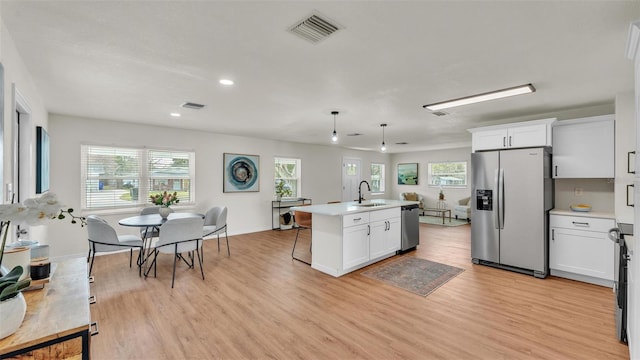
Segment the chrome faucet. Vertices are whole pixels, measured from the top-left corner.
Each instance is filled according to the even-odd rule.
[[[361,186],[364,182],[367,185],[368,191],[371,191],[370,186],[368,182],[364,180],[362,180],[359,185],[359,197],[358,202],[361,203],[363,199],[361,191]]]

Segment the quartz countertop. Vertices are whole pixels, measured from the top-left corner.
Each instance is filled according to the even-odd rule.
[[[611,219],[615,220],[616,218],[614,213],[610,212],[602,212],[592,211],[586,212],[574,211],[570,209],[563,209],[555,208],[548,212],[552,215],[561,215],[581,217],[598,218]]]
[[[360,205],[357,201],[326,204],[321,204],[306,206],[300,206],[292,207],[291,210],[296,211],[307,212],[315,214],[334,216],[340,216],[355,213],[374,211],[391,208],[399,207],[407,205],[417,204],[420,202],[414,201],[408,201],[385,199],[375,199],[373,200],[363,201]]]

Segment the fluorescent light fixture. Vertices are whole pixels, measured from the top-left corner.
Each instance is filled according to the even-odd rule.
[[[498,99],[512,96],[535,92],[536,90],[532,84],[518,86],[504,89],[465,97],[441,102],[427,105],[424,105],[423,108],[433,111],[465,105],[486,101]]]
[[[175,113],[170,113],[170,116],[175,117],[179,117],[182,115],[179,113],[177,113],[173,112]]]
[[[219,83],[223,85],[232,85],[235,83],[231,80],[227,79],[223,79],[219,80]]]

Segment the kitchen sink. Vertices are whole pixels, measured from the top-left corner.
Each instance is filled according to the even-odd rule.
[[[386,204],[373,203],[370,203],[368,204],[357,204],[354,206],[361,207],[371,207],[382,206]]]

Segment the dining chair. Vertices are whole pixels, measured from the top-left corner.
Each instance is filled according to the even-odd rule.
[[[204,218],[203,235],[204,238],[215,235],[217,235],[218,252],[220,249],[220,234],[224,232],[226,239],[227,244],[228,256],[230,256],[230,252],[228,236],[227,231],[227,206],[214,206],[207,211]]]
[[[157,238],[159,235],[159,231],[158,227],[154,227],[150,228],[140,228],[140,236],[144,239]],[[152,206],[150,207],[146,207],[141,210],[140,215],[144,215],[159,214],[160,206]],[[171,212],[175,211],[171,208],[169,208]]]
[[[306,264],[311,265],[311,263],[299,258],[294,255],[299,235],[301,230],[305,230],[307,229],[311,230],[312,226],[312,215],[311,213],[298,210],[294,212],[294,218],[297,225],[297,229],[296,236],[293,247],[291,255],[293,259],[297,260]],[[309,249],[311,253],[311,248],[312,244],[310,240]]]
[[[167,220],[160,228],[159,238],[157,242],[151,246],[154,256],[151,264],[145,273],[146,277],[153,266],[155,278],[157,274],[157,258],[159,253],[170,254],[174,255],[173,263],[172,288],[174,287],[176,266],[177,260],[181,258],[190,268],[194,268],[194,264],[195,260],[193,254],[194,250],[197,254],[198,261],[200,268],[203,281],[204,275],[202,267],[202,260],[200,252],[202,238],[203,218],[196,216]],[[184,253],[188,253],[189,260],[182,255]]]
[[[117,235],[116,230],[103,219],[95,215],[89,215],[87,218],[87,226],[89,246],[89,251],[86,262],[90,262],[89,276],[91,275],[95,254],[101,252],[111,252],[120,251],[126,248],[130,248],[130,267],[132,267],[132,258],[133,250],[137,248],[139,251],[137,262],[139,269],[139,275],[141,275],[141,257],[143,245],[143,241],[139,236],[126,234],[127,235]]]

